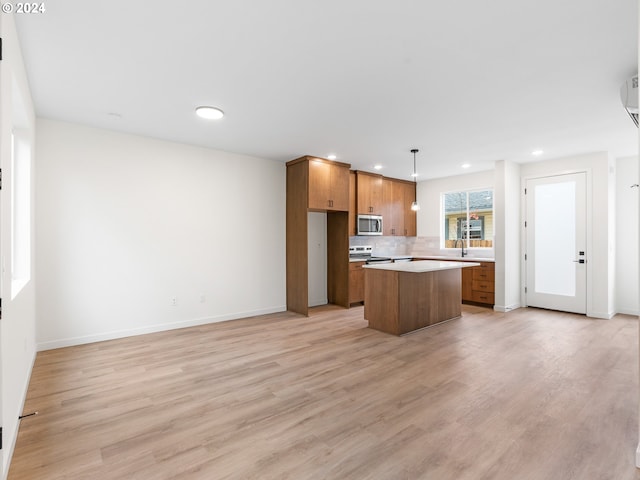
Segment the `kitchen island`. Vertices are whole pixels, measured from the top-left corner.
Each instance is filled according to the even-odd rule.
[[[441,261],[426,260],[410,262],[365,265],[365,294],[364,317],[369,323],[370,328],[397,335],[401,335],[448,320],[461,316],[461,269],[481,265],[473,262]]]

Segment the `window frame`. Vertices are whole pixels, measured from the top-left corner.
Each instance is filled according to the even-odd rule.
[[[449,240],[449,224],[447,220],[446,205],[446,196],[453,194],[465,194],[466,198],[466,217],[461,216],[463,212],[456,214],[456,226],[465,221],[467,229],[460,235],[456,234],[456,240],[462,240],[465,248],[469,248],[485,250],[489,250],[494,248],[495,231],[491,231],[491,246],[481,247],[475,246],[469,247],[469,240],[475,240],[471,235],[471,222],[477,220],[481,222],[481,240],[489,240],[485,237],[486,231],[486,212],[478,216],[478,219],[471,219],[470,202],[470,195],[474,193],[487,191],[491,193],[491,209],[486,211],[495,219],[495,204],[494,200],[495,196],[493,187],[479,187],[474,188],[464,189],[441,192],[440,197],[440,248],[444,250],[452,250],[459,247],[447,247],[447,240]]]

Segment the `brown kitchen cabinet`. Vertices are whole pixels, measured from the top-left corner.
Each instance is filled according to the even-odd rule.
[[[383,184],[383,197],[386,207],[383,214],[383,234],[389,236],[416,236],[416,212],[411,210],[411,205],[415,198],[415,183],[397,179],[389,179],[385,178]]]
[[[349,262],[349,303],[352,304],[362,302],[364,301],[364,269],[365,261],[360,262]]]
[[[469,268],[462,269],[462,301],[466,302],[489,305],[494,305],[495,301],[495,264],[491,262],[481,262],[480,266],[476,266]]]
[[[369,214],[382,215],[383,195],[383,179],[382,175],[375,174],[367,172],[357,171],[356,177],[357,200],[356,205],[358,214]]]
[[[399,181],[391,180],[390,185],[391,190],[389,197],[389,211],[390,213],[388,225],[388,234],[391,235],[402,236],[404,233],[404,187]]]
[[[327,213],[327,291],[329,303],[349,307],[349,281],[348,258],[349,236],[349,164],[331,161],[310,156],[305,156],[286,163],[286,292],[287,310],[308,315],[308,211],[323,211]]]
[[[309,190],[308,203],[308,208],[312,210],[329,211],[349,211],[349,165],[312,157],[304,157],[308,163]]]
[[[412,203],[416,200],[416,184],[413,182],[402,182],[403,188],[403,196],[404,206],[403,210],[404,216],[404,236],[417,236],[417,223],[416,219],[417,215],[411,208]]]
[[[382,208],[383,224],[383,235],[388,236],[392,235],[393,228],[392,225],[393,223],[392,218],[393,214],[392,191],[392,179],[384,177],[383,180],[383,204]]]
[[[349,236],[355,236],[357,233],[356,218],[357,220],[356,191],[356,184],[357,180],[355,171],[349,171],[349,209],[348,218],[349,232]]]

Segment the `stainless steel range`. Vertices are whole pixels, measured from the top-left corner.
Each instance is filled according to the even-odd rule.
[[[360,259],[366,261],[367,264],[374,263],[392,263],[392,257],[386,257],[372,256],[373,247],[369,245],[364,246],[349,246],[349,255],[350,259]]]

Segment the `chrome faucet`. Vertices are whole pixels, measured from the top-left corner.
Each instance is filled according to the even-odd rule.
[[[460,238],[461,239],[456,239],[455,243],[454,244],[454,248],[457,248],[458,242],[459,240],[461,243],[461,257],[464,257],[466,254],[464,247],[464,240]]]

